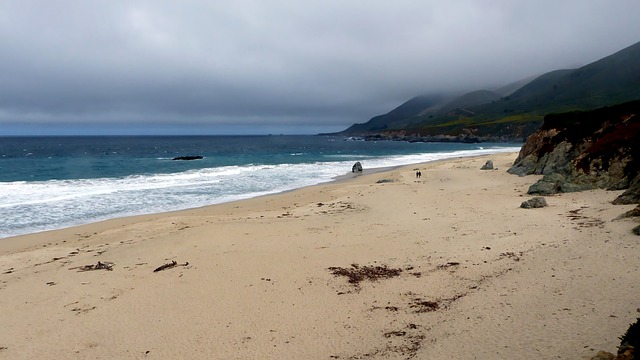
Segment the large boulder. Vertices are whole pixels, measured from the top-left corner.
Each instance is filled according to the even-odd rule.
[[[356,162],[352,167],[352,172],[362,172],[363,170],[362,166],[360,162]]]
[[[545,176],[540,180],[529,187],[528,194],[545,195],[552,195],[557,193],[561,191],[562,186],[565,182],[565,178],[562,174],[558,173],[552,173]]]
[[[534,208],[540,208],[548,206],[548,205],[544,197],[534,197],[521,203],[521,208],[529,209]]]
[[[481,170],[492,170],[494,169],[494,165],[492,160],[487,160],[485,164],[481,167]]]

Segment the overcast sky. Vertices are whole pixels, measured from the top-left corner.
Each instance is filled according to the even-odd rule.
[[[0,0],[0,134],[128,133],[132,134],[179,133],[313,133],[338,130],[387,112],[415,95],[488,88],[556,69],[584,65],[640,41],[640,0],[430,0],[362,1],[236,0],[232,1],[154,0],[144,1],[88,0],[64,1]]]

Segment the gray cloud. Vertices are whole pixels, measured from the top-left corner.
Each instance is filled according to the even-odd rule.
[[[306,126],[342,128],[387,111],[416,94],[443,91],[460,91],[495,86],[551,70],[589,63],[639,41],[640,25],[636,18],[640,8],[638,0],[579,1],[443,0],[419,1],[325,1],[314,3],[285,0],[265,1],[250,0],[229,2],[211,1],[65,1],[47,2],[25,0],[0,2],[0,136],[3,126],[64,123],[80,125],[134,123],[142,125],[181,123],[228,129],[232,126]]]

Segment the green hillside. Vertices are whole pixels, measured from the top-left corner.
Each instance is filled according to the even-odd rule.
[[[416,137],[430,137],[442,135],[455,136],[462,134],[491,140],[496,138],[520,141],[533,132],[541,125],[544,115],[550,113],[592,109],[633,100],[640,99],[640,42],[614,54],[577,69],[555,70],[542,75],[528,82],[522,81],[507,85],[502,88],[513,92],[505,96],[498,91],[480,90],[471,92],[453,99],[447,99],[442,96],[420,96],[413,98],[387,114],[378,116],[363,124],[355,124],[339,134],[346,135],[398,135]]]
[[[413,98],[386,114],[377,116],[371,119],[367,123],[361,124],[355,124],[343,132],[346,134],[364,134],[386,130],[403,128],[409,124],[407,121],[426,110],[441,103],[443,97],[439,95],[431,95],[429,96],[418,96]]]

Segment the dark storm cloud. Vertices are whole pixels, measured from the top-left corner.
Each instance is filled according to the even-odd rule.
[[[415,95],[423,93],[468,90],[499,85],[555,69],[589,63],[639,41],[640,25],[636,18],[640,8],[638,0],[602,1],[463,1],[443,0],[421,1],[325,1],[314,3],[294,1],[137,1],[20,1],[0,1],[0,135],[3,124],[38,123],[180,123],[216,125],[315,125],[343,127],[387,111]]]

